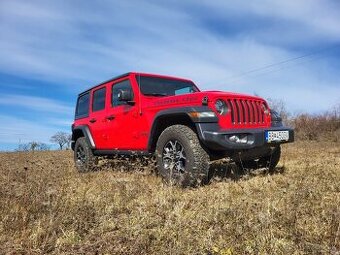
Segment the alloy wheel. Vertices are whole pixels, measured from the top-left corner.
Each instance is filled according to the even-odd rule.
[[[182,144],[177,140],[170,140],[164,145],[162,156],[163,166],[165,169],[170,171],[170,173],[177,174],[182,174],[185,172],[186,160],[186,156],[184,148]]]
[[[78,146],[77,148],[76,155],[76,163],[79,165],[84,165],[86,161],[86,155],[85,150],[82,146]]]

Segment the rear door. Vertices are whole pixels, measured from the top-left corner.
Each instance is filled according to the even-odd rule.
[[[91,93],[90,110],[90,114],[88,120],[88,125],[90,130],[97,149],[101,149],[105,148],[108,138],[106,132],[107,119],[106,118],[107,93],[108,93],[106,84],[92,90]]]

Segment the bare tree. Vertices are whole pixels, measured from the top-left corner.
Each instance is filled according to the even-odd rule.
[[[334,117],[338,122],[340,119],[340,103],[339,103],[335,105],[332,110]]]
[[[17,151],[21,152],[36,151],[44,151],[49,150],[49,146],[47,144],[35,141],[31,141],[31,142],[23,144],[20,144],[16,150]]]
[[[282,99],[278,99],[268,98],[267,100],[269,105],[271,109],[276,111],[281,117],[284,123],[286,124],[288,123],[289,115],[290,115],[287,110],[286,107],[285,103]]]
[[[60,150],[62,150],[64,145],[69,143],[69,134],[65,132],[60,132],[60,131],[58,132],[51,137],[50,141],[59,145]]]
[[[37,150],[42,151],[46,151],[50,150],[50,146],[44,143],[39,143]]]
[[[70,147],[72,139],[72,134],[69,134],[67,137],[67,149],[70,149]]]
[[[39,143],[35,141],[31,141],[33,142],[28,143],[30,150],[33,151],[37,150],[39,146]]]
[[[27,143],[23,144],[19,144],[18,149],[17,147],[16,151],[21,152],[28,152],[30,150],[29,145],[30,144]]]

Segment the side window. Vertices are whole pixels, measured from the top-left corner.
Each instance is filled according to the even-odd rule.
[[[99,89],[95,91],[94,90],[93,96],[92,111],[96,111],[103,110],[105,107],[105,103],[106,87]]]
[[[81,118],[87,117],[89,113],[89,97],[90,99],[89,93],[88,93],[81,95],[78,99],[77,104],[75,116],[76,119]]]
[[[123,80],[123,81],[113,84],[112,89],[112,96],[111,103],[113,107],[116,106],[122,105],[126,105],[127,103],[128,102],[119,101],[118,96],[119,91],[122,90],[126,90],[131,91],[132,95],[133,94],[132,87],[130,81],[131,80]]]
[[[193,93],[193,91],[192,87],[186,87],[179,89],[175,90],[175,95],[179,95],[184,94]]]

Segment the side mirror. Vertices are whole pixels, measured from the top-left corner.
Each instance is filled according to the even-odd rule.
[[[122,102],[133,103],[133,95],[132,90],[119,90],[118,93],[117,98],[118,96],[118,101]]]

